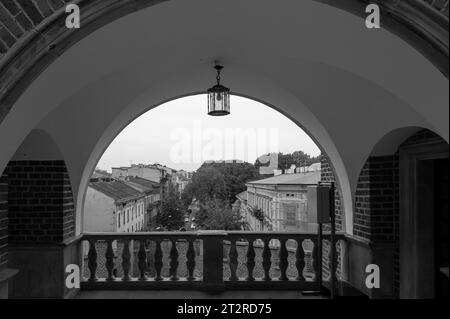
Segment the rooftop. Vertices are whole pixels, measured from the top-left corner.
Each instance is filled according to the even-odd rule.
[[[127,185],[123,182],[115,180],[111,181],[105,181],[93,182],[89,183],[89,187],[90,187],[106,195],[107,196],[112,198],[117,201],[121,201],[129,199],[132,199],[144,196],[144,194]]]
[[[135,184],[142,188],[144,192],[149,192],[149,191],[158,193],[159,191],[160,185],[161,184],[156,182],[136,176],[137,177],[130,176],[126,178],[126,182],[127,182],[131,184]]]
[[[287,174],[279,175],[272,177],[260,180],[249,182],[246,184],[255,185],[292,185],[299,184],[297,185],[308,184],[317,184],[321,179],[321,171],[314,171],[312,172],[303,173]]]

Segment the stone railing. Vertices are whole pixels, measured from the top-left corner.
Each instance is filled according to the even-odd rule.
[[[290,289],[302,291],[320,291],[323,277],[327,280],[322,274],[322,261],[329,259],[329,250],[324,250],[326,257],[322,253],[322,246],[318,244],[318,235],[310,233],[222,231],[201,231],[197,232],[108,233],[91,233],[83,235],[83,274],[82,289],[194,289],[215,290],[238,289]],[[336,235],[337,242],[343,241],[343,235]],[[329,235],[324,234],[323,242],[329,241]]]

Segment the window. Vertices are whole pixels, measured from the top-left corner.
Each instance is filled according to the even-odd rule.
[[[283,209],[285,213],[285,225],[291,225],[295,226],[297,218],[296,215],[299,208],[298,205],[294,204],[283,204]]]

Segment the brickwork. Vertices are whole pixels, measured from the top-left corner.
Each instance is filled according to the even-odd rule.
[[[7,178],[6,174],[0,177],[0,271],[5,270],[8,260],[7,243],[8,245],[8,220],[7,201],[8,189],[7,182]]]
[[[9,243],[37,243],[60,242],[73,236],[75,228],[74,205],[70,182],[64,161],[18,161],[10,162],[7,168],[8,177]]]
[[[340,194],[338,189],[338,185],[336,184],[335,201],[336,229],[339,231],[344,229],[344,222],[345,218],[342,210]],[[336,179],[333,172],[328,160],[326,156],[322,154],[321,159],[321,182],[334,182],[336,183]]]
[[[355,237],[367,240],[373,243],[393,243],[395,247],[394,262],[394,280],[393,284],[395,296],[399,296],[400,279],[399,240],[400,242],[399,231],[399,160],[398,151],[395,154],[386,156],[369,157],[364,166],[360,174],[355,195],[354,230]],[[408,146],[417,144],[426,143],[441,138],[430,130],[421,130],[406,140],[400,147]]]
[[[67,0],[2,0],[0,3],[0,55],[7,53],[8,49],[34,29],[58,11],[66,4],[73,3],[77,1]],[[423,0],[433,6],[434,8],[448,17],[449,11],[449,3],[445,0]]]
[[[4,53],[29,31],[30,31],[37,26],[46,18],[52,15],[57,10],[63,7],[64,3],[70,1],[54,0],[38,0],[34,1],[26,0],[2,0],[0,6],[0,53]]]
[[[449,8],[450,4],[448,0],[423,0],[432,6],[437,10],[441,12],[448,17],[449,15]]]
[[[398,186],[398,155],[388,155],[390,156],[371,157],[367,160],[360,174],[355,195],[355,209],[353,222],[354,224],[353,228],[355,237],[363,238],[371,241],[382,242],[394,242],[398,221],[398,199],[396,189]]]

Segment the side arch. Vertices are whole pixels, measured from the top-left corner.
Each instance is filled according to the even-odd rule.
[[[48,132],[38,129],[34,129],[29,133],[7,165],[5,177],[8,193],[6,205],[7,213],[7,253],[6,257],[7,267],[19,271],[9,285],[9,298],[60,298],[71,293],[70,289],[66,288],[64,284],[64,274],[66,265],[79,263],[79,258],[77,244],[73,241],[75,233],[75,219],[74,198],[66,163],[60,149]]]
[[[353,260],[353,268],[349,271],[356,271],[366,263],[376,263],[385,274],[381,281],[382,294],[397,297],[402,297],[401,289],[411,293],[408,287],[413,286],[422,281],[414,277],[410,267],[416,267],[412,261],[402,262],[402,254],[409,256],[409,252],[417,249],[417,243],[412,240],[404,245],[404,238],[409,238],[413,236],[413,232],[405,232],[405,225],[409,223],[412,217],[406,217],[402,212],[405,191],[409,192],[417,187],[413,182],[405,184],[401,181],[405,178],[402,168],[405,164],[400,151],[405,147],[419,147],[424,154],[429,154],[431,159],[434,155],[428,153],[428,145],[446,145],[448,153],[448,142],[440,136],[429,129],[418,126],[408,126],[395,129],[385,134],[374,147],[361,170],[354,196],[354,238],[360,243],[358,248],[351,248],[349,258]],[[401,288],[406,282],[406,288]],[[358,286],[358,282],[352,284]],[[365,290],[362,285],[360,289]],[[371,249],[363,248],[367,246]]]

